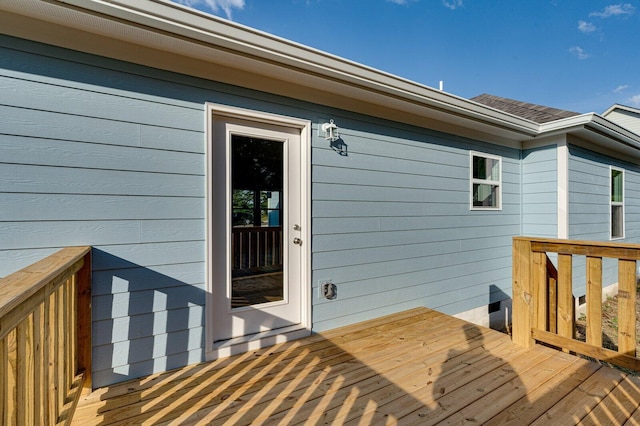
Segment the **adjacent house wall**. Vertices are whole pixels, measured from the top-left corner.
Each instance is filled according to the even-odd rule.
[[[625,238],[614,241],[640,244],[640,224],[638,217],[640,210],[640,168],[630,163],[585,149],[574,145],[570,145],[569,170],[569,185],[570,189],[569,202],[569,238],[579,240],[604,241],[610,241],[610,165],[625,170]],[[585,259],[574,255],[574,295],[580,296],[585,294]],[[603,285],[617,284],[617,262],[605,259],[603,265]]]
[[[606,116],[607,119],[624,127],[632,131],[637,134],[640,134],[640,115],[638,109],[634,112],[618,108],[608,113]]]
[[[320,331],[416,306],[428,306],[450,314],[476,309],[509,297],[511,290],[511,237],[520,233],[520,151],[430,131],[399,124],[239,88],[2,36],[0,40],[0,79],[4,96],[0,108],[0,144],[2,148],[0,190],[0,222],[4,232],[0,241],[0,275],[6,275],[67,245],[93,245],[93,386],[99,386],[203,360],[205,289],[205,102],[214,102],[307,119],[313,122],[312,154],[313,254],[313,330]],[[469,150],[503,156],[503,206],[501,211],[470,211]],[[340,155],[318,133],[318,125],[331,117],[340,128],[348,155]],[[330,279],[338,288],[338,298],[329,302],[318,295],[318,283]]]

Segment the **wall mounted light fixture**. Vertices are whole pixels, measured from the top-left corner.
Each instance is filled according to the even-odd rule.
[[[325,140],[332,142],[337,141],[340,137],[337,125],[335,124],[333,119],[332,119],[327,123],[322,124],[321,128],[325,135]]]

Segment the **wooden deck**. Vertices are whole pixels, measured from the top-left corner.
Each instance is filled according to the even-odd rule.
[[[462,423],[485,424],[640,424],[640,379],[540,345],[527,349],[513,344],[508,336],[426,309],[409,311],[338,329],[304,339],[208,363],[204,363],[100,389],[80,400],[73,425],[139,424],[283,424],[356,424],[360,425]]]

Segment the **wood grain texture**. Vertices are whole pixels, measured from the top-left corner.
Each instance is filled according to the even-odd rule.
[[[621,354],[616,351],[600,347],[594,346],[590,344],[572,339],[568,339],[546,331],[533,328],[532,333],[533,338],[540,341],[551,345],[557,347],[565,348],[573,352],[579,353],[593,358],[636,371],[640,371],[640,359],[623,354]]]
[[[549,348],[538,346],[528,349],[512,344],[508,336],[423,308],[419,308],[315,335],[303,339],[208,363],[202,363],[99,389],[81,399],[72,424],[122,425],[136,423],[173,424],[300,424],[319,423],[342,424],[433,424],[437,422],[499,424],[567,424],[590,419],[589,413],[603,423],[613,411],[621,422],[636,419],[632,405],[638,403],[640,381],[625,374]],[[622,394],[631,396],[624,410],[616,410]]]
[[[558,255],[558,313],[557,318],[558,322],[557,333],[561,336],[571,338],[574,336],[574,311],[573,292],[572,273],[573,269],[572,264],[572,256],[568,255]]]
[[[529,241],[514,239],[513,246],[513,287],[513,312],[512,329],[514,342],[525,347],[530,347],[533,342],[530,336],[530,331],[535,323],[534,316],[534,305],[532,301],[535,289],[532,280],[532,268],[533,262],[531,252],[531,245]]]
[[[622,259],[618,263],[618,272],[619,276],[618,285],[618,352],[635,357],[636,357],[636,332],[638,319],[636,306],[637,302],[636,294],[637,290],[636,267],[636,262]]]
[[[586,336],[587,343],[594,346],[602,347],[602,257],[597,257],[587,256],[587,275],[586,314],[587,319]]]

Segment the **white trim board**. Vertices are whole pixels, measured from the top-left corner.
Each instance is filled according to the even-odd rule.
[[[562,239],[569,239],[569,152],[568,145],[564,137],[563,140],[557,142],[557,238]]]

